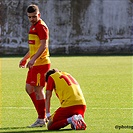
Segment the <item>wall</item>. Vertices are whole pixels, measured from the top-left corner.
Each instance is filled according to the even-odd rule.
[[[29,28],[29,24],[28,19],[26,15],[26,7],[32,2],[39,5],[42,19],[44,19],[48,26],[50,30],[50,50],[51,54],[96,54],[132,54],[132,37],[133,13],[132,6],[133,1],[131,0],[70,0],[27,0],[29,1],[21,0],[1,0],[0,3],[1,8],[0,9],[0,34],[1,32],[0,41],[0,54],[24,54],[27,50],[28,46],[27,45],[27,36]]]

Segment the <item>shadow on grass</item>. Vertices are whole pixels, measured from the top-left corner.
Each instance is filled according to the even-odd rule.
[[[38,127],[38,131],[37,128],[33,128],[23,127],[6,127],[4,128],[0,128],[0,133],[33,133],[46,132],[58,132],[62,131],[60,132],[65,131],[70,131],[73,129],[68,129],[54,130],[40,129]],[[16,130],[18,131],[15,131]]]

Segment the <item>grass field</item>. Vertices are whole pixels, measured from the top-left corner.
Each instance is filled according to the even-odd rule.
[[[37,133],[46,132],[51,133],[55,132],[72,133],[76,132],[81,133],[129,133],[133,131],[132,112],[133,114],[132,107],[133,106],[132,99],[132,57],[130,56],[94,56],[73,56],[69,57],[51,57],[52,64],[52,68],[57,68],[63,71],[66,71],[72,74],[77,80],[79,82],[85,97],[87,104],[87,110],[85,116],[85,120],[87,124],[87,130],[83,131],[78,131],[70,130],[70,125],[59,131],[47,131],[46,127],[40,128],[25,128],[36,120],[37,115],[34,109],[33,105],[25,91],[25,80],[27,69],[18,68],[18,64],[21,58],[17,57],[11,58],[0,58],[0,132],[5,132],[20,133],[24,132],[29,133]],[[59,105],[59,101],[53,93],[53,97],[51,112],[53,112]],[[120,128],[122,129],[115,129]]]

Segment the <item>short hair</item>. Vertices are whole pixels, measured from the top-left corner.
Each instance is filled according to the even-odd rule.
[[[27,9],[27,13],[39,12],[39,7],[37,6],[38,5],[32,4],[28,6]]]
[[[56,69],[52,69],[50,70],[46,73],[45,81],[47,82],[48,81],[48,77],[52,74],[60,70]]]

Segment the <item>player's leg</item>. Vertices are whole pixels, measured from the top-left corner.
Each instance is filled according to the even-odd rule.
[[[68,125],[69,124],[67,120],[67,119],[70,115],[67,113],[70,112],[66,109],[64,109],[60,107],[60,108],[57,109],[50,117],[50,119],[47,125],[48,130],[59,130],[59,129],[64,127]]]
[[[82,115],[78,114],[80,115],[74,115],[71,117],[67,118],[54,122],[51,120],[49,121],[47,126],[48,130],[60,130],[58,129],[63,128],[69,124],[71,124],[71,128],[75,130],[85,130],[86,128],[86,123],[85,123],[83,118]]]
[[[71,128],[77,130],[85,130],[86,128],[87,127],[85,122],[81,114],[77,114],[79,115],[73,115],[71,118]]]
[[[83,130],[81,129],[86,129],[86,125],[83,119],[85,110],[86,108],[86,106],[82,105],[76,105],[78,106],[74,106],[63,108],[58,108],[55,112],[50,118],[50,120],[47,126],[48,130],[59,130],[59,129],[64,127],[68,125],[69,124],[71,124],[73,128],[71,128],[76,130],[79,129]],[[80,122],[80,126],[79,124]]]
[[[26,86],[25,88],[27,93],[30,97],[34,105],[37,112],[38,114],[38,106],[36,98],[35,89],[34,91],[34,86],[31,86],[30,82],[31,84],[32,70],[33,69],[29,69],[28,74],[27,72]]]
[[[41,119],[45,119],[46,116],[45,115],[46,111],[45,113],[45,96],[44,92],[45,80],[45,76],[46,72],[50,69],[50,64],[45,64],[47,65],[38,66],[34,67],[36,68],[34,72],[35,75],[33,76],[36,77],[36,81],[34,78],[35,84],[36,82],[35,86],[36,84],[35,89],[36,97],[38,105],[38,114],[39,114],[38,118]]]
[[[36,100],[37,108],[38,117],[36,121],[34,121],[36,122],[29,126],[30,127],[41,127],[45,125],[46,124],[45,115],[45,99],[44,94],[41,93],[41,94],[38,93],[43,91],[43,87],[41,86],[37,86],[39,87],[35,87]]]
[[[38,110],[38,106],[36,98],[36,93],[35,95],[34,87],[29,84],[26,84],[26,91],[30,97],[35,107],[36,111]]]
[[[29,69],[27,76],[26,85],[26,91],[30,97],[34,105],[38,115],[39,117],[39,111],[38,106],[39,108],[37,100],[34,86],[31,85],[31,83],[32,77],[31,79],[32,75],[32,69]],[[41,123],[39,119],[37,119],[35,123],[27,127],[43,126],[42,125],[42,123],[40,126],[40,122]]]
[[[40,106],[42,109],[42,104],[44,109],[45,107],[44,108],[45,104],[45,101],[43,100],[37,100],[36,95],[36,94],[33,88],[34,88],[34,87],[28,84],[26,84],[26,90],[30,97],[34,105],[38,115],[38,118],[35,123],[29,126],[30,127],[36,127],[40,126],[38,127],[45,125],[45,120],[44,119],[45,113],[44,115],[45,110],[41,110],[40,112]]]
[[[27,78],[27,82],[30,82],[30,85],[33,86],[34,86],[34,92],[31,93],[30,88],[26,88],[28,89],[26,90],[31,98],[36,108],[38,114],[38,118],[36,122],[30,126],[28,127],[36,127],[45,125],[46,121],[45,120],[45,96],[44,92],[45,80],[44,81],[45,77],[44,76],[46,72],[50,69],[50,65],[48,63],[47,65],[37,66],[33,67],[29,75],[30,75],[29,81]],[[34,93],[34,97],[33,99],[33,95]]]
[[[41,86],[36,86],[35,88],[36,98],[38,106],[38,119],[45,119],[46,115],[45,117],[45,98],[44,89],[43,88],[45,87]]]
[[[64,127],[68,125],[69,124],[67,120],[67,119],[68,118],[63,115],[61,115],[62,112],[60,108],[56,110],[53,115],[52,114],[47,124],[47,125],[48,130],[59,130],[59,129]]]
[[[71,128],[77,130],[85,130],[87,126],[86,125],[85,121],[84,120],[84,114],[86,110],[86,106],[84,105],[76,105],[78,106],[74,106],[75,110],[73,108],[73,113],[76,114],[72,116],[70,120],[71,120]]]

